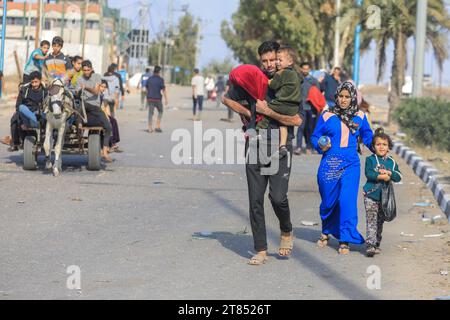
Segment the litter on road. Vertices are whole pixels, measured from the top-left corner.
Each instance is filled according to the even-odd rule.
[[[300,223],[304,226],[316,226],[319,224],[316,222],[307,221],[303,221]]]
[[[438,238],[444,236],[444,234],[440,233],[442,234],[434,234],[428,235],[424,235],[425,238]]]
[[[432,203],[428,202],[417,202],[419,203],[414,203],[413,206],[416,207],[431,207],[432,205]]]
[[[402,231],[400,235],[404,237],[414,237],[414,234],[407,234],[403,232]]]

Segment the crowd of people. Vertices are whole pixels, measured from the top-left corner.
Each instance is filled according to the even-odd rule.
[[[101,157],[104,162],[109,163],[113,161],[109,153],[114,152],[122,152],[118,145],[120,141],[119,128],[116,116],[116,112],[120,105],[120,100],[125,94],[123,77],[117,72],[118,64],[111,64],[104,76],[94,72],[92,62],[80,56],[69,57],[62,52],[64,41],[61,37],[55,36],[50,44],[46,39],[40,43],[40,47],[32,52],[24,68],[23,80],[19,87],[19,92],[16,103],[16,109],[10,122],[11,135],[2,139],[1,142],[8,145],[11,152],[18,151],[23,144],[25,131],[39,128],[39,122],[45,128],[44,103],[49,93],[48,89],[53,80],[60,79],[64,85],[72,94],[76,105],[80,106],[80,99],[83,100],[87,117],[87,123],[81,123],[74,114],[67,122],[71,125],[76,125],[80,127],[87,127],[98,126],[103,128],[102,147]]]
[[[273,41],[266,41],[259,48],[261,67],[246,65],[237,67],[230,73],[229,88],[222,100],[225,105],[241,116],[246,132],[246,170],[248,189],[250,219],[256,253],[248,262],[252,265],[261,265],[267,262],[267,240],[264,213],[264,195],[269,184],[269,197],[280,225],[280,236],[279,257],[288,257],[292,254],[294,239],[288,196],[287,197],[293,151],[294,126],[299,126],[298,135],[306,137],[307,148],[313,148],[323,156],[316,176],[321,197],[320,214],[323,232],[316,243],[321,248],[328,246],[331,235],[339,241],[338,253],[345,255],[350,254],[350,244],[365,244],[368,258],[380,253],[383,225],[387,218],[385,189],[393,182],[399,182],[402,177],[397,164],[389,154],[393,142],[381,127],[373,132],[366,113],[367,109],[355,84],[352,80],[341,81],[341,68],[335,68],[331,74],[316,80],[310,74],[311,65],[307,62],[302,63],[296,72],[294,51]],[[357,201],[359,193],[361,165],[358,153],[361,142],[373,153],[366,160],[365,174],[367,179],[364,189],[366,216],[366,240],[358,231]],[[272,133],[261,139],[262,128],[279,131],[279,151],[269,154],[271,162],[278,161],[278,171],[274,174],[262,173],[269,163],[262,161],[260,149],[270,150]],[[250,162],[248,155],[251,151],[255,132],[257,138],[256,151],[258,155],[256,163]],[[293,113],[291,106],[297,107]]]
[[[367,255],[371,257],[380,253],[384,218],[383,188],[392,182],[400,182],[401,176],[398,165],[389,154],[392,144],[390,137],[381,129],[373,132],[369,117],[368,103],[362,99],[355,84],[350,80],[343,80],[341,68],[335,67],[331,73],[317,79],[311,73],[311,64],[305,61],[298,65],[296,53],[291,47],[267,40],[258,48],[261,66],[243,65],[233,69],[226,80],[222,75],[216,81],[211,77],[204,78],[196,68],[192,80],[193,121],[201,120],[204,101],[217,99],[217,108],[222,103],[230,109],[226,121],[232,121],[233,113],[240,114],[246,133],[246,155],[256,144],[257,160],[255,164],[247,158],[246,171],[248,190],[250,219],[256,253],[248,262],[252,265],[261,265],[267,261],[268,253],[264,208],[264,198],[268,185],[270,200],[280,225],[280,237],[279,256],[287,258],[293,253],[294,237],[288,195],[292,158],[294,154],[301,154],[304,137],[307,152],[315,151],[323,155],[317,175],[318,186],[321,197],[320,214],[322,222],[322,233],[317,242],[318,247],[327,247],[331,235],[339,241],[339,254],[350,253],[350,244],[367,244]],[[102,158],[107,163],[113,161],[109,154],[121,151],[118,145],[120,138],[117,114],[125,93],[123,79],[117,71],[117,64],[111,64],[103,76],[94,72],[92,62],[80,56],[68,57],[62,53],[64,41],[61,37],[54,37],[51,43],[42,41],[39,48],[33,51],[26,65],[16,104],[16,109],[11,119],[11,136],[1,141],[11,146],[10,151],[18,151],[24,139],[24,131],[37,128],[45,118],[42,107],[48,94],[48,84],[54,79],[60,79],[76,99],[82,99],[87,115],[87,123],[81,123],[72,117],[69,121],[70,126],[103,127]],[[147,69],[139,84],[141,91],[141,110],[148,110],[148,132],[162,133],[161,123],[164,107],[168,105],[168,96],[164,80],[161,75],[161,67],[156,66],[152,69]],[[359,194],[360,174],[360,159],[358,153],[360,144],[364,144],[372,153],[366,160],[365,174],[368,180],[364,187],[367,227],[366,240],[358,231],[357,199]],[[263,172],[272,161],[279,163],[277,172],[270,174]],[[260,156],[261,147],[267,149],[270,162],[264,162]],[[264,132],[279,132],[278,142],[269,134],[263,138]],[[278,144],[277,150],[273,153],[267,145]],[[158,114],[155,127],[153,120],[156,108]],[[299,127],[295,138],[294,126]]]

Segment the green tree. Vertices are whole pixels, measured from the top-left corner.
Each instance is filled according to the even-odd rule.
[[[367,32],[375,39],[377,46],[377,58],[378,64],[377,79],[380,81],[384,73],[386,61],[386,52],[389,42],[393,40],[394,48],[394,53],[391,74],[391,90],[389,94],[390,110],[390,116],[398,105],[402,95],[402,88],[405,82],[405,74],[407,66],[407,40],[415,35],[416,23],[416,16],[417,0],[378,0],[376,1],[370,1],[367,5],[374,4],[380,7],[381,11],[381,28]],[[448,44],[447,37],[450,26],[450,17],[446,8],[443,0],[428,0],[428,19],[426,35],[428,44],[432,46],[435,58],[439,67],[442,71],[444,61],[448,58]]]
[[[182,84],[188,84],[190,81],[190,77],[195,66],[197,47],[197,42],[199,29],[198,24],[190,13],[186,13],[179,20],[177,27],[173,30],[168,30],[169,38],[173,40],[173,46],[168,46],[166,51],[165,39],[163,35],[161,35],[155,40],[152,43],[149,54],[149,62],[151,65],[155,65],[159,63],[163,64],[165,55],[167,58],[167,64],[181,69],[178,73],[173,72],[173,78],[174,82]]]
[[[281,0],[277,1],[265,0],[242,0],[237,12],[233,15],[231,24],[222,22],[222,36],[234,53],[236,59],[244,63],[258,63],[257,48],[263,40],[275,40],[290,45],[296,49],[301,60],[308,60],[317,68],[329,68],[333,66],[333,61],[334,47],[333,49],[335,24],[337,13],[334,0]],[[339,59],[347,71],[351,72],[353,53],[353,40],[355,27],[360,20],[361,10],[354,7],[354,0],[343,0],[340,14],[342,17],[340,26],[341,34],[341,43],[339,53]],[[370,39],[362,38],[361,50],[366,50],[370,44]]]
[[[222,61],[216,60],[212,60],[203,70],[203,74],[216,75],[227,74],[232,70],[235,65],[231,59],[232,58],[226,58]]]

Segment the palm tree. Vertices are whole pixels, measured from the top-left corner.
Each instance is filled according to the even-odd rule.
[[[414,36],[416,27],[416,16],[417,0],[378,0],[374,1],[369,1],[368,5],[374,4],[381,8],[381,29],[373,30],[367,33],[374,37],[377,46],[376,51],[378,64],[377,77],[378,83],[381,79],[384,72],[386,60],[386,50],[389,43],[392,40],[394,44],[394,54],[391,73],[391,90],[389,94],[389,101],[390,105],[389,118],[390,119],[393,111],[399,103],[402,95],[402,90],[405,80],[405,74],[407,66],[407,42],[409,38]],[[443,0],[428,0],[428,4],[427,42],[432,46],[434,54],[439,67],[442,71],[444,61],[448,58],[447,47],[447,33],[450,28],[450,18]]]

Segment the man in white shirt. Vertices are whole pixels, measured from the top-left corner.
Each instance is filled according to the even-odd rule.
[[[196,68],[194,71],[194,77],[193,77],[191,82],[193,93],[193,120],[196,121],[201,119],[201,114],[203,107],[203,103],[205,92],[205,81],[204,77],[200,75],[199,69]],[[197,116],[197,103],[199,108],[198,117]]]

